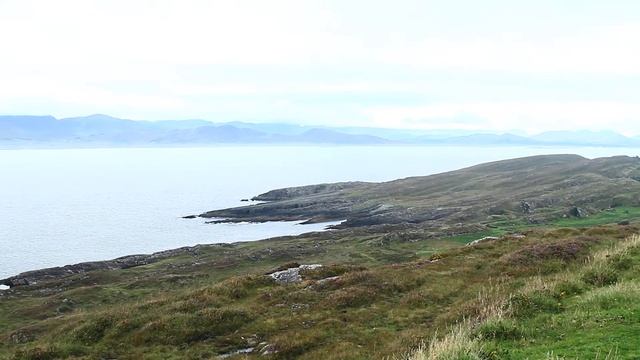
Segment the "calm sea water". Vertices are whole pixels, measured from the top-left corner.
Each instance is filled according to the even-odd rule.
[[[239,201],[275,188],[326,182],[358,180],[367,181],[383,181],[410,176],[431,174],[489,161],[537,154],[572,153],[593,157],[621,154],[640,155],[640,149],[519,147],[354,147],[234,146],[230,147],[191,148],[33,150],[0,150],[0,278],[33,269],[163,250],[189,245],[261,239],[280,235],[295,234],[324,229],[324,225],[300,225],[288,222],[260,224],[205,224],[202,219],[188,220],[180,216],[244,204]]]

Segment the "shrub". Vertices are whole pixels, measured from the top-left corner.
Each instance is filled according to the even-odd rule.
[[[615,254],[609,260],[612,266],[617,270],[624,271],[628,270],[632,268],[634,263],[633,259],[627,254]]]
[[[122,335],[132,331],[139,328],[143,324],[141,318],[131,316],[129,317],[124,317],[119,320],[113,324],[113,332],[118,335]]]
[[[583,284],[577,281],[569,280],[564,280],[566,281],[561,281],[556,284],[553,289],[553,295],[556,299],[560,299],[564,297],[569,296],[577,295],[583,293],[585,289]]]
[[[618,281],[618,275],[616,271],[610,267],[605,265],[601,265],[599,266],[593,267],[586,271],[582,276],[582,280],[586,283],[595,286],[600,287],[613,284]]]
[[[210,291],[217,295],[224,296],[233,299],[240,299],[246,297],[251,289],[254,289],[263,286],[271,285],[271,281],[268,277],[260,275],[254,275],[250,276],[237,276],[229,278],[217,284],[211,288],[202,291]]]
[[[448,289],[444,289],[441,291],[437,291],[421,289],[416,289],[406,293],[400,300],[401,304],[412,306],[427,306],[442,305],[447,304],[451,301],[452,297],[455,297],[455,293]]]
[[[322,333],[318,332],[296,332],[294,333],[286,333],[276,336],[273,340],[277,352],[278,358],[289,359],[296,358],[309,351],[314,347],[320,345]]]
[[[423,291],[417,290],[408,293],[402,297],[401,302],[403,305],[407,305],[413,307],[418,307],[427,305],[429,303],[427,294]]]
[[[597,240],[585,237],[570,241],[559,241],[554,243],[544,244],[537,244],[524,247],[506,256],[507,263],[513,265],[532,265],[547,260],[560,260],[564,262],[575,260],[589,245]]]
[[[337,290],[332,293],[323,301],[323,305],[335,308],[341,308],[363,306],[369,304],[375,300],[378,294],[374,290],[364,287],[357,287],[353,286]]]
[[[640,295],[640,284],[636,282],[619,282],[614,285],[600,288],[593,290],[582,298],[581,304],[588,309],[592,309],[595,307],[600,309],[623,308],[628,308],[637,302]]]
[[[35,347],[19,350],[15,353],[13,358],[16,360],[40,360],[59,359],[60,355],[57,349],[51,346],[45,347]]]
[[[477,330],[477,335],[483,339],[496,340],[514,340],[522,338],[522,333],[515,323],[509,320],[490,320],[480,325]]]
[[[446,257],[445,254],[441,253],[433,253],[429,258],[430,261],[438,261],[444,259]]]
[[[213,308],[201,310],[191,314],[177,313],[161,317],[150,322],[139,329],[133,336],[134,342],[138,344],[165,344],[181,345],[230,334],[237,330],[244,325],[251,322],[254,318],[251,314],[243,310],[227,309],[218,309]]]
[[[242,310],[228,309],[206,309],[196,313],[195,316],[188,317],[186,324],[188,335],[186,341],[190,342],[225,334],[229,334],[238,329],[245,324],[251,322],[253,317],[247,312]]]
[[[73,336],[78,340],[86,345],[90,345],[102,339],[107,331],[113,326],[114,322],[113,316],[105,315],[100,316],[100,317],[90,320],[83,325],[78,328],[73,332]]]
[[[555,313],[562,311],[562,306],[549,292],[539,292],[528,294],[518,294],[514,295],[508,300],[507,305],[508,311],[516,317],[529,317],[534,316],[542,312]]]
[[[421,347],[407,358],[409,360],[482,360],[486,359],[479,341],[470,334],[466,324],[461,324],[454,328],[452,331],[442,338],[435,338],[426,346]]]

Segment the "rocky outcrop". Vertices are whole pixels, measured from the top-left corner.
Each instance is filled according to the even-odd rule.
[[[497,240],[501,239],[499,237],[489,236],[474,240],[470,242],[466,244],[468,245],[466,246],[472,246],[488,241]]]
[[[150,264],[166,258],[187,254],[196,256],[202,247],[223,246],[234,246],[229,244],[214,244],[210,245],[198,245],[191,247],[186,247],[158,252],[150,254],[125,256],[111,260],[90,262],[86,262],[77,264],[43,269],[25,272],[15,276],[0,280],[0,284],[8,286],[12,288],[22,286],[36,284],[42,281],[57,279],[73,275],[99,270],[110,270],[123,269]]]
[[[532,207],[530,203],[526,201],[522,200],[520,204],[522,212],[525,214],[530,214],[532,211]]]
[[[217,356],[217,359],[225,359],[236,356],[236,355],[249,354],[253,352],[255,348],[251,347],[247,348],[245,348],[233,351],[228,353],[222,354]]]
[[[569,215],[574,217],[581,218],[588,216],[587,212],[581,208],[577,207],[572,207],[569,211]]]
[[[360,187],[367,185],[369,183],[363,182],[340,182],[342,183],[324,184],[314,185],[277,189],[254,197],[250,200],[259,201],[276,201],[287,200],[304,196],[332,193],[338,191]]]
[[[499,237],[491,236],[487,236],[470,242],[465,245],[468,246],[472,246],[486,242],[491,241],[499,240],[503,240],[522,239],[526,237],[526,235],[520,234],[508,234],[510,235],[506,235]]]
[[[279,271],[274,272],[267,275],[274,279],[277,284],[288,284],[300,282],[302,281],[302,276],[300,275],[300,271],[305,270],[312,270],[323,266],[319,264],[311,264],[309,265],[301,265],[297,267],[294,267]]]

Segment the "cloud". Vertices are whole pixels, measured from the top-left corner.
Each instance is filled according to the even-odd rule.
[[[131,1],[68,0],[52,1],[0,1],[0,113],[49,113],[60,116],[77,115],[87,111],[142,118],[195,117],[217,119],[287,119],[331,125],[362,125],[501,129],[608,128],[640,132],[633,123],[638,117],[640,62],[640,24],[625,13],[634,13],[633,1],[601,13],[599,1],[585,1],[579,16],[559,2],[531,5],[491,1],[475,3],[453,2],[406,0],[387,4],[362,1],[235,0]],[[544,22],[526,15],[534,11],[536,15],[547,14]],[[589,86],[583,86],[580,77],[590,78]]]
[[[376,126],[437,129],[445,127],[474,130],[489,130],[509,131],[515,129],[520,129],[532,134],[550,130],[574,130],[578,129],[607,130],[615,130],[628,135],[640,135],[640,104],[634,103],[590,101],[586,102],[487,102],[449,103],[415,107],[374,107],[363,110]]]
[[[597,73],[620,74],[640,74],[640,44],[637,40],[640,36],[640,24],[597,28],[585,33],[566,35],[557,35],[552,37],[539,39],[529,39],[512,34],[508,36],[497,34],[492,37],[474,37],[462,39],[449,39],[431,38],[415,44],[403,44],[402,48],[388,53],[382,60],[395,64],[402,63],[419,67],[473,70],[538,73]]]
[[[57,2],[25,0],[0,3],[0,42],[6,50],[0,60],[0,64],[17,66],[36,65],[50,66],[54,64],[108,67],[117,64],[195,65],[200,64],[290,65],[297,64],[354,64],[358,63],[408,65],[432,69],[457,69],[487,71],[621,73],[640,74],[640,50],[640,24],[634,23],[597,26],[568,32],[564,29],[539,34],[503,31],[477,34],[467,32],[439,31],[381,34],[381,30],[395,25],[401,28],[401,19],[393,19],[399,24],[369,24],[358,18],[341,18],[341,5],[329,6],[317,1],[280,0],[271,2],[243,0],[229,1],[120,1],[62,0]],[[416,13],[405,21],[414,23],[419,17]]]
[[[321,19],[330,15],[322,13],[322,9],[309,3],[290,0],[271,2],[239,0],[235,1],[127,1],[63,0],[54,2],[26,0],[18,2],[0,2],[0,42],[7,48],[15,50],[5,53],[0,62],[15,64],[96,64],[131,63],[174,64],[286,64],[316,59],[332,47],[333,39],[330,34],[322,31]]]

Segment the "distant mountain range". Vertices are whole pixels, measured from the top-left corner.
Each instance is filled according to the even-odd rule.
[[[75,147],[108,146],[188,146],[222,144],[325,144],[348,145],[469,145],[508,145],[513,146],[526,145],[640,147],[640,138],[627,137],[614,132],[568,131],[547,132],[529,137],[507,133],[501,134],[455,130],[418,130],[352,127],[305,126],[282,123],[214,122],[198,120],[136,121],[97,114],[89,116],[58,119],[51,116],[0,116],[0,147]]]

